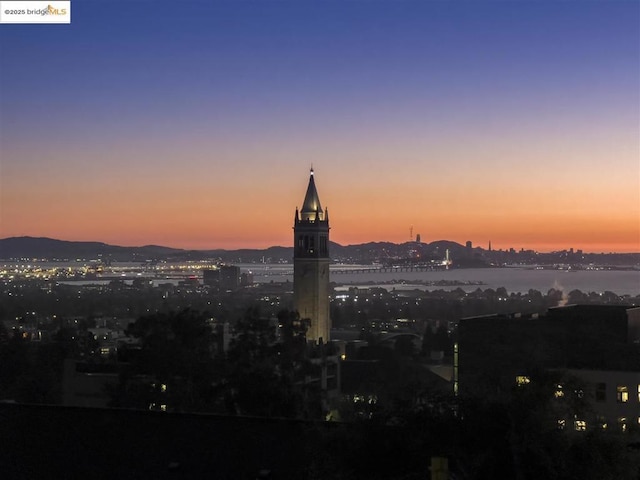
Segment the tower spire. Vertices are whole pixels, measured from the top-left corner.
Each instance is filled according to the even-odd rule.
[[[321,206],[317,190],[315,185],[313,168],[312,166],[310,173],[309,183],[300,213],[302,221],[315,221],[317,215],[318,219],[323,221],[323,210]]]

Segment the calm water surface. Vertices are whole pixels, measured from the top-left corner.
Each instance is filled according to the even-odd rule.
[[[546,293],[550,288],[562,289],[566,291],[577,289],[585,293],[611,291],[621,295],[640,295],[640,270],[629,271],[591,270],[539,270],[523,268],[480,268],[476,269],[459,269],[417,272],[378,272],[356,273],[333,273],[330,280],[339,284],[351,285],[382,284],[396,284],[396,287],[452,290],[459,287],[467,291],[490,288],[505,287],[508,292],[527,292],[530,288]],[[256,282],[277,282],[292,281],[292,265],[240,265],[243,271],[251,271]],[[471,283],[475,285],[456,285],[442,286],[420,285],[421,282],[440,282],[438,281]]]

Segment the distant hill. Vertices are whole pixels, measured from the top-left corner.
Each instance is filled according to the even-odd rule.
[[[13,237],[0,240],[0,259],[6,260],[22,258],[56,260],[68,260],[81,259],[85,260],[102,258],[116,260],[140,260],[168,256],[184,251],[182,250],[153,245],[138,247],[127,247],[110,245],[100,242],[82,242],[66,241],[42,237]]]
[[[270,262],[289,261],[293,258],[293,247],[274,246],[266,249],[210,250],[185,250],[153,245],[138,247],[115,246],[100,242],[89,242],[67,241],[42,237],[13,237],[0,240],[0,260],[21,259],[44,259],[52,261],[93,260],[98,259],[114,261],[198,260],[207,259],[218,259],[225,262],[236,263]],[[330,242],[331,258],[349,261],[375,261],[381,256],[395,259],[405,257],[408,249],[408,244],[396,244],[388,242],[372,242],[367,244],[343,246],[334,242]],[[444,256],[444,250],[452,245],[462,248],[462,246],[448,241],[446,245],[434,245],[437,251],[441,247]],[[427,244],[415,244],[422,250],[428,248]]]
[[[191,260],[200,260],[213,258],[229,262],[245,262],[276,261],[293,258],[293,248],[276,246],[265,249],[218,250],[186,250],[154,245],[135,247],[119,246],[98,242],[67,241],[43,237],[30,237],[26,236],[0,239],[0,260],[39,259],[53,261],[72,261],[78,259],[85,261],[100,259],[107,261],[126,261]]]

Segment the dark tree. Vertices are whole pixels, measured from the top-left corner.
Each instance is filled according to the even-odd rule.
[[[215,338],[207,315],[187,309],[180,312],[161,313],[141,317],[129,326],[127,334],[140,340],[139,346],[129,353],[130,364],[121,372],[121,380],[116,390],[112,393],[113,405],[123,407],[169,409],[179,411],[214,411],[213,385],[217,379],[214,360],[214,352]]]
[[[431,352],[434,348],[434,336],[435,336],[432,325],[429,323],[427,323],[423,337],[422,353],[427,356],[427,357],[431,355]]]
[[[306,329],[306,322],[300,320],[296,313],[284,311],[278,315],[282,339],[276,343],[275,325],[268,319],[263,318],[257,308],[250,308],[236,326],[236,335],[227,354],[225,376],[225,402],[230,413],[274,417],[308,417],[319,418],[319,393],[310,386],[305,384],[305,376],[313,372],[313,367],[306,356],[306,343],[304,336]]]
[[[449,337],[447,326],[442,323],[437,329],[434,335],[433,344],[433,350],[440,351],[447,353],[451,351],[451,341]]]

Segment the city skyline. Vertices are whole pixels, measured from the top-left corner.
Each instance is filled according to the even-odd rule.
[[[420,233],[422,242],[448,240],[496,249],[521,248],[544,252],[572,248],[592,252],[640,252],[640,65],[638,2],[461,2],[181,2],[179,12],[168,2],[110,2],[108,13],[101,3],[72,3],[72,25],[1,25],[0,35],[0,237],[32,236],[133,246],[155,244],[188,249],[264,248],[292,243],[291,220],[303,197],[312,163],[323,206],[330,210],[332,240],[344,245],[380,241],[402,243]]]

